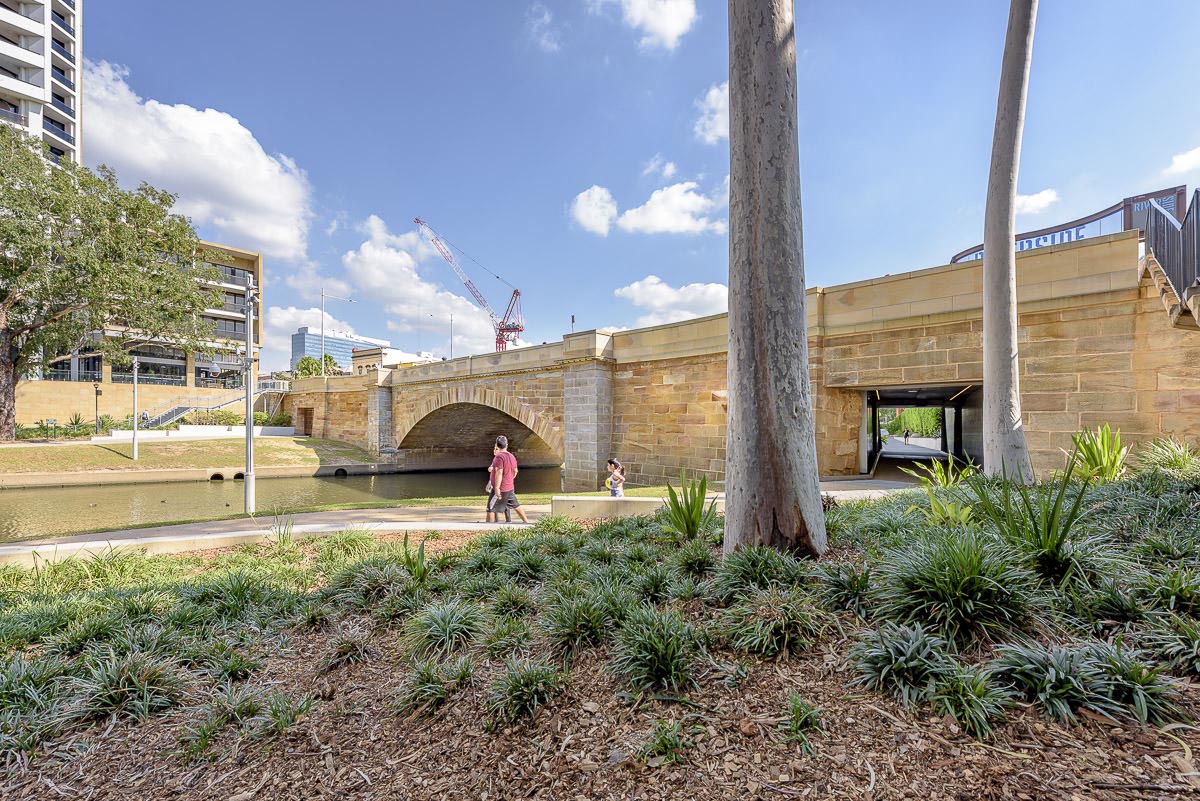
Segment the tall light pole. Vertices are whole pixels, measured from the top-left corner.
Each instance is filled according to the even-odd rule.
[[[94,432],[96,436],[100,436],[100,426],[99,403],[99,399],[102,394],[99,383],[98,382],[93,384],[95,399],[95,423]]]
[[[254,391],[256,383],[256,377],[254,353],[254,332],[255,304],[258,299],[258,292],[254,285],[254,277],[250,276],[247,283],[245,310],[245,356],[243,365],[246,400],[245,413],[245,451],[244,494],[245,514],[254,516],[256,509],[254,461]]]
[[[132,383],[133,407],[132,460],[138,460],[138,376],[140,364],[138,359],[135,355],[132,362]]]
[[[322,286],[320,293],[321,297],[321,375],[324,379],[326,375],[325,358],[325,300],[327,297],[331,299],[352,303],[357,302],[350,298],[344,298],[327,294]]]
[[[450,322],[450,343],[449,347],[451,360],[454,358],[453,353],[453,343],[454,331],[453,322],[454,318],[452,312],[449,316]]]

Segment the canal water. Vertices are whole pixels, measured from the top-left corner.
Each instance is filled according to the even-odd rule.
[[[243,483],[239,480],[17,489],[0,490],[0,543],[59,536],[100,529],[223,517],[240,513],[243,507]],[[365,503],[414,498],[476,496],[481,507],[485,504],[483,489],[487,476],[484,470],[395,474],[345,477],[259,478],[256,482],[257,510],[262,515],[299,511],[321,505]],[[526,468],[518,476],[518,492],[557,492],[560,488],[559,468]]]

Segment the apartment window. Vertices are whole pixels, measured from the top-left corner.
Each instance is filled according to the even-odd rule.
[[[19,107],[15,104],[5,100],[0,100],[0,108],[8,111],[14,114],[19,114]]]
[[[61,131],[66,132],[66,128],[64,124],[56,120],[54,120],[48,117],[43,118],[45,123]]]
[[[52,93],[52,98],[56,101],[62,104],[66,105],[66,100],[65,96],[60,95],[56,93]]]
[[[18,73],[7,68],[0,64],[0,74],[4,74],[12,78],[20,80],[20,77]]]
[[[212,320],[211,318],[205,318],[215,323],[215,331],[219,334],[231,335],[238,334],[245,335],[245,322],[241,321],[221,319]]]

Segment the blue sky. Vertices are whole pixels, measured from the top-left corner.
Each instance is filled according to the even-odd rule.
[[[570,328],[629,327],[723,310],[727,272],[727,141],[721,119],[727,64],[726,3],[707,0],[521,0],[382,3],[345,12],[331,2],[123,2],[88,2],[85,9],[84,157],[113,166],[127,184],[145,180],[174,192],[205,238],[264,252],[268,274],[268,369],[285,367],[286,335],[299,324],[319,325],[318,288],[357,299],[354,304],[329,301],[327,325],[387,339],[407,351],[448,352],[449,314],[455,314],[455,355],[490,350],[490,328],[450,270],[414,231],[414,215],[522,291],[529,342],[553,341]],[[797,2],[801,160],[807,281],[820,286],[941,264],[979,239],[1007,2]],[[1181,183],[1200,184],[1200,106],[1188,95],[1183,75],[1194,72],[1200,4],[1189,0],[1069,0],[1040,4],[1020,180],[1028,211],[1017,218],[1018,230],[1033,229],[1096,211],[1132,194]],[[510,290],[464,257],[463,262],[493,306],[502,311]]]

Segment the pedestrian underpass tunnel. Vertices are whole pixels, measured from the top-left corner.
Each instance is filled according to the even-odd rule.
[[[864,392],[864,418],[860,436],[860,473],[872,473],[876,479],[907,478],[899,469],[914,463],[952,457],[961,464],[970,461],[982,466],[982,394],[978,383],[936,386],[906,386],[879,388]],[[909,432],[908,442],[904,436],[905,430]]]
[[[509,441],[509,450],[516,456],[521,467],[559,467],[564,459],[530,428],[504,412],[489,406],[472,403],[453,403],[434,410],[414,424],[398,445],[399,461],[406,469],[429,470],[445,470],[478,468],[481,472],[481,489],[486,478],[484,471],[491,461],[493,444],[498,435],[505,435]]]

